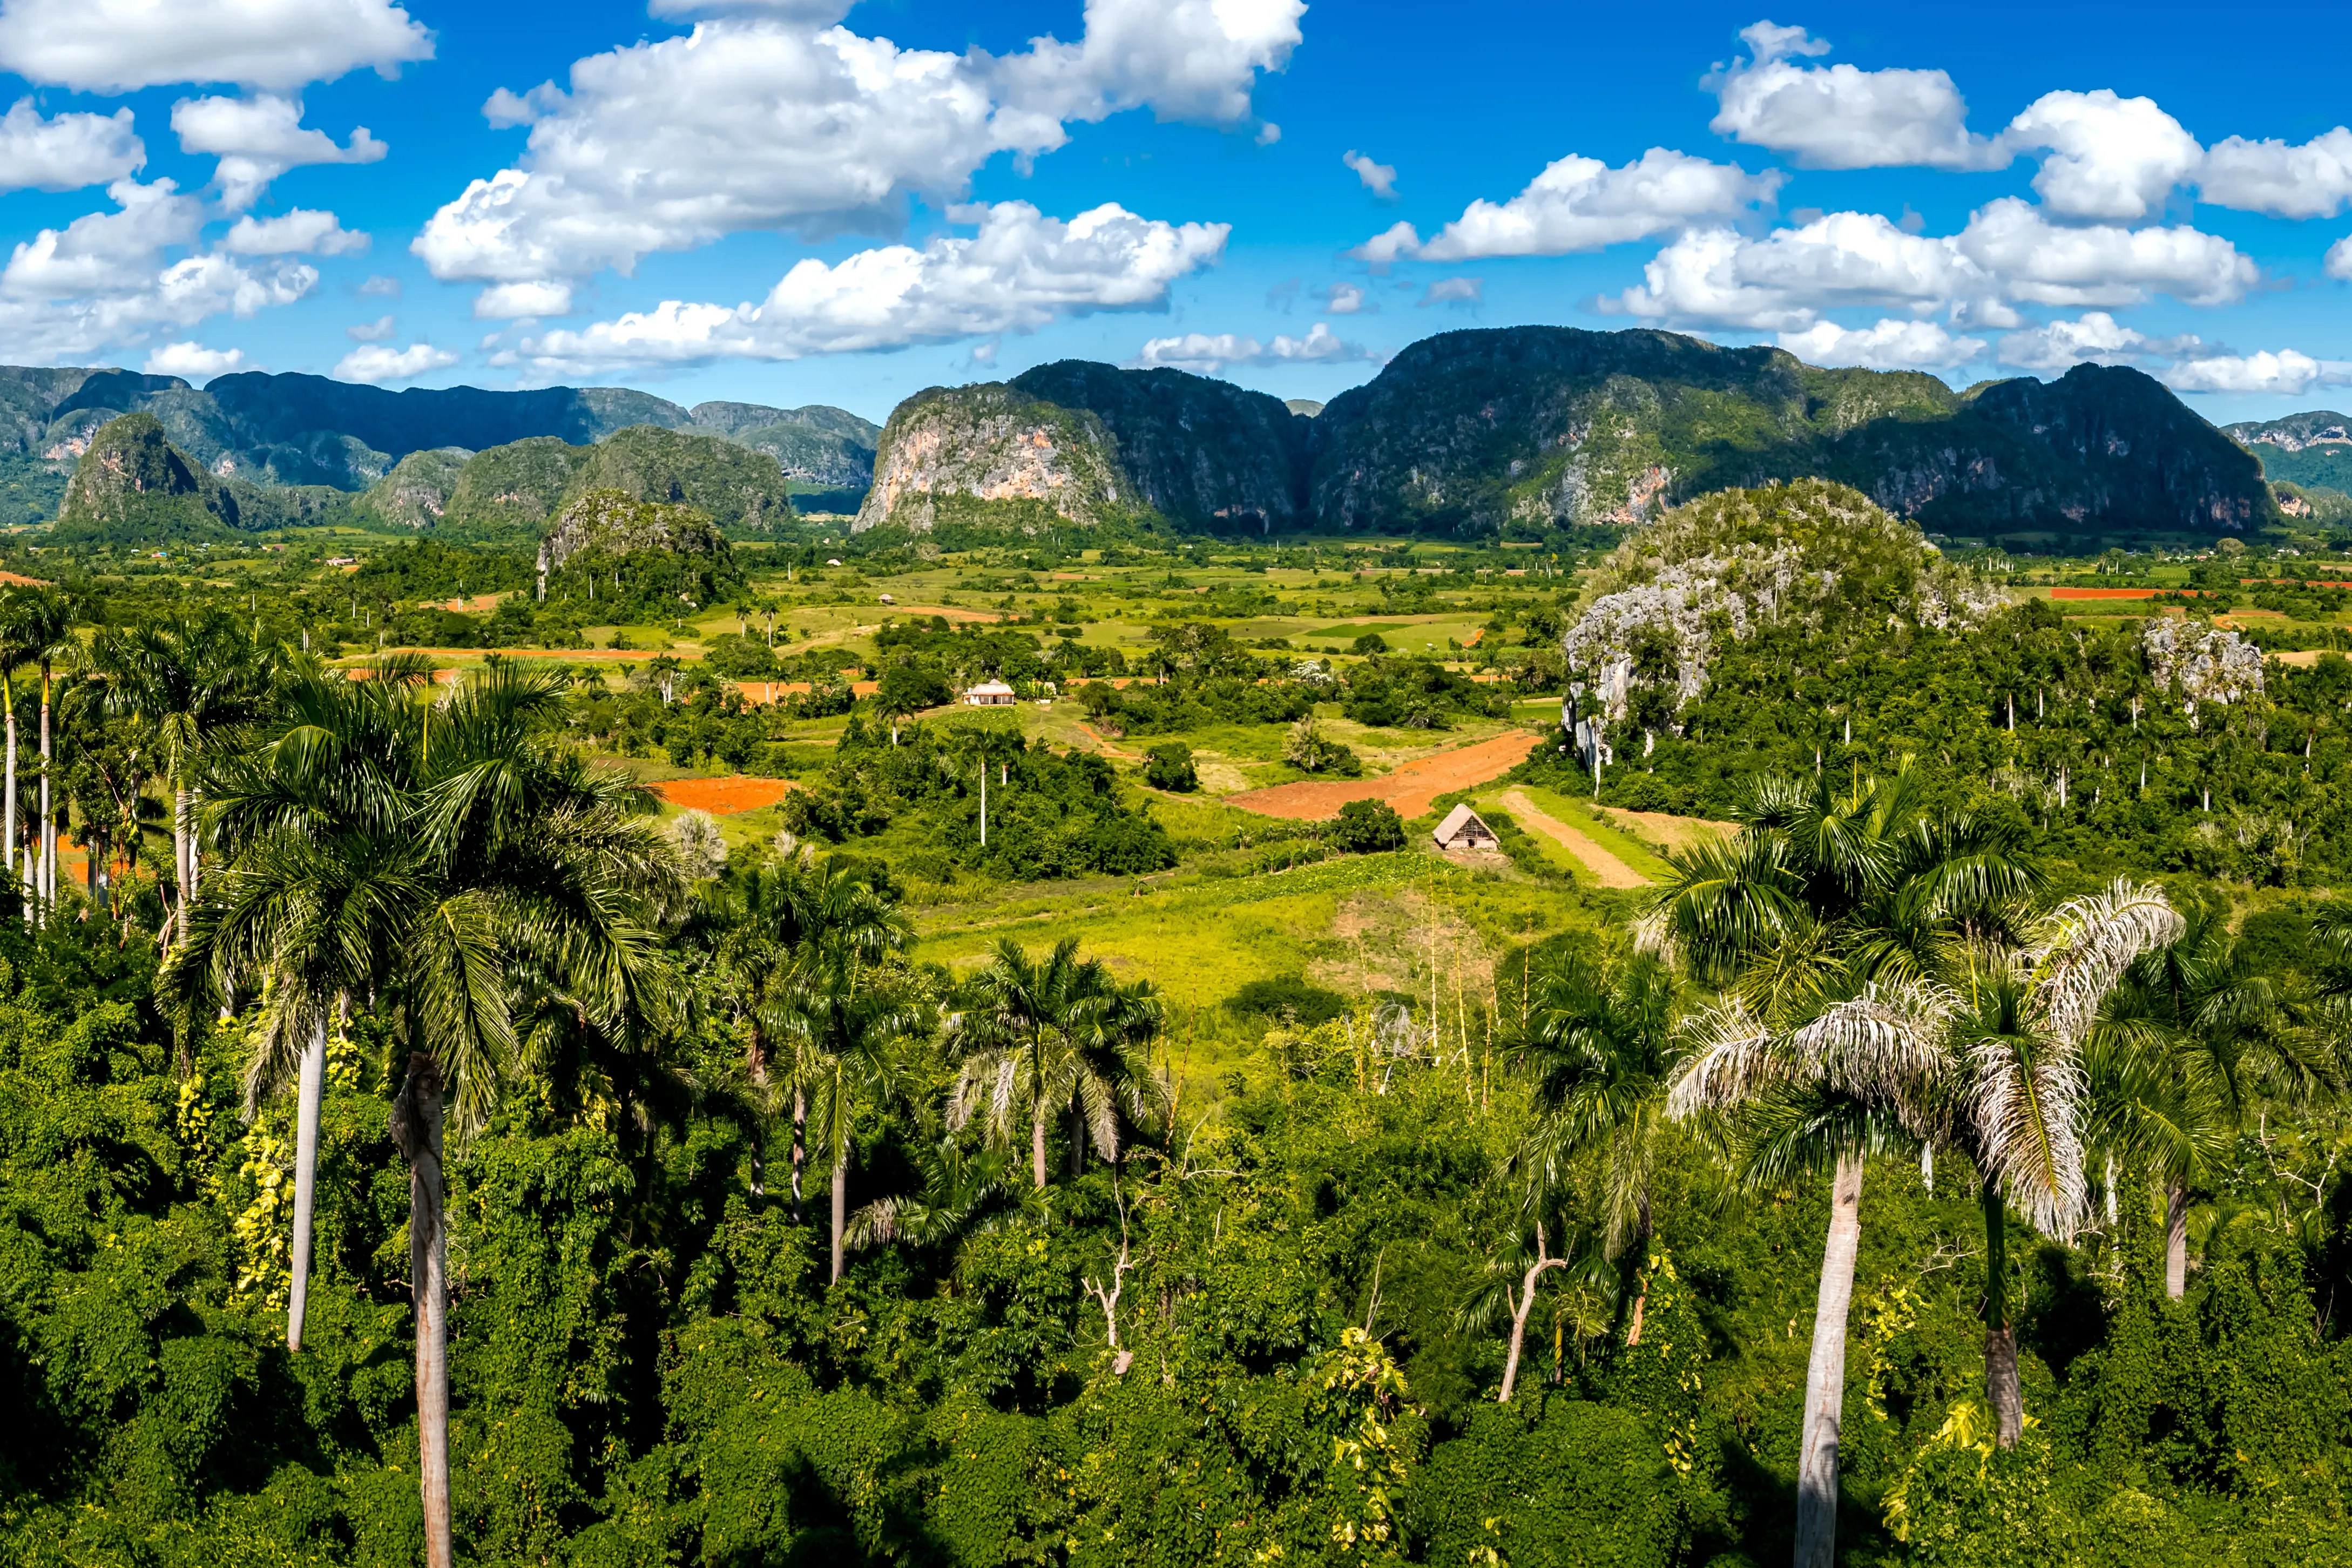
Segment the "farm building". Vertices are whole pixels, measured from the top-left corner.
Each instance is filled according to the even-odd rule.
[[[985,681],[971,687],[965,693],[964,702],[972,706],[1011,706],[1016,701],[1014,692],[1009,685],[996,681]]]
[[[1489,850],[1496,848],[1499,843],[1497,837],[1466,804],[1455,805],[1433,832],[1433,840],[1442,850]]]

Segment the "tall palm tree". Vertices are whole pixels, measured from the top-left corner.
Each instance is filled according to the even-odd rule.
[[[1774,1181],[1819,1161],[1830,1166],[1832,1203],[1816,1304],[1798,1479],[1797,1568],[1828,1568],[1834,1556],[1845,1350],[1866,1158],[1891,1132],[1887,1119],[1826,1081],[1822,1064],[1788,1038],[1837,1002],[1919,979],[1970,932],[2006,929],[2011,908],[2039,886],[2039,874],[2013,834],[1963,814],[1930,813],[1909,768],[1842,790],[1827,781],[1762,780],[1741,814],[1743,827],[1734,838],[1670,857],[1673,873],[1645,924],[1645,934],[1728,994],[1727,1005],[1709,1015],[1701,1031],[1706,1043],[1673,1091],[1675,1115],[1737,1116],[1748,1110],[1769,1110],[1769,1128],[1747,1128],[1751,1179]],[[1822,1102],[1790,1123],[1786,1098],[1789,1079],[1808,1083]],[[1738,1064],[1769,1048],[1779,1049],[1780,1072],[1752,1081]],[[1750,1106],[1759,1093],[1774,1104]]]
[[[1570,1160],[1592,1152],[1601,1160],[1602,1252],[1621,1268],[1620,1312],[1629,1312],[1626,1343],[1639,1343],[1647,1303],[1643,1270],[1655,1231],[1650,1184],[1666,1119],[1668,1095],[1685,1056],[1678,987],[1670,968],[1652,955],[1636,952],[1600,959],[1578,955],[1543,979],[1517,1051],[1534,1072],[1535,1124],[1513,1163],[1528,1176],[1531,1203],[1560,1188]]]
[[[1155,986],[1146,979],[1121,985],[1105,973],[1101,984],[1089,987],[1072,1012],[1066,1030],[1070,1055],[1070,1175],[1083,1175],[1090,1142],[1108,1160],[1119,1159],[1118,1130],[1122,1122],[1131,1128],[1151,1125],[1163,1117],[1167,1107],[1165,1085],[1151,1070],[1148,1051],[1165,1026],[1165,1008]],[[1097,1126],[1109,1129],[1108,1139],[1090,1133]]]
[[[1079,1064],[1073,1037],[1112,983],[1099,961],[1079,959],[1077,939],[1065,939],[1042,961],[1033,959],[1013,938],[1003,938],[986,965],[970,981],[968,1004],[949,1026],[949,1048],[962,1060],[950,1094],[950,1125],[959,1129],[979,1115],[997,1138],[1009,1142],[1024,1116],[1028,1121],[1033,1184],[1040,1191],[1047,1185],[1047,1127],[1057,1108],[1067,1101],[1106,1152],[1117,1149],[1118,1135],[1114,1100]]]
[[[1879,985],[1827,1007],[1812,1021],[1786,1035],[1761,1027],[1723,1027],[1692,1072],[1712,1081],[1708,1093],[1756,1095],[1813,1082],[1885,1111],[1913,1140],[1963,1154],[1976,1168],[1987,1236],[1986,1339],[1987,1394],[2001,1447],[2014,1446],[2022,1424],[2006,1253],[2010,1211],[2047,1233],[2070,1236],[2087,1210],[2082,1145],[2088,1111],[2083,1049],[2104,1000],[2133,962],[2179,935],[2182,923],[2158,889],[2120,881],[2100,893],[2067,901],[2032,922],[2016,940],[1985,937],[1968,942],[1929,977]]]
[[[813,953],[795,986],[794,1018],[806,1079],[812,1090],[813,1131],[829,1163],[831,1184],[829,1283],[837,1284],[843,1273],[848,1221],[847,1185],[852,1123],[862,1110],[892,1098],[903,1075],[901,1047],[921,1026],[920,1010],[856,953],[837,948]]]
[[[2097,1026],[2103,1071],[2095,1085],[2111,1092],[2094,1102],[2110,1114],[2109,1128],[2119,1151],[2136,1158],[2160,1183],[2166,1200],[2166,1290],[2176,1300],[2185,1293],[2188,1206],[2194,1187],[2204,1179],[2223,1136],[2242,1124],[2261,1095],[2304,1099],[2321,1087],[2327,1072],[2290,1019],[2270,978],[2250,973],[2221,913],[2210,909],[2197,912],[2178,938],[2147,953],[2130,966],[2102,1008]]]
[[[5,804],[0,804],[0,813],[5,813],[5,827],[0,829],[0,837],[5,837],[9,875],[17,876],[19,804],[17,786],[19,743],[18,725],[14,710],[14,670],[32,658],[43,642],[31,613],[37,603],[21,584],[0,590],[0,711],[5,711]],[[33,920],[33,889],[26,879],[22,887],[26,921]]]
[[[246,1079],[247,1111],[292,1075],[297,1086],[297,1141],[288,1335],[289,1349],[301,1350],[310,1263],[317,1151],[330,1017],[394,961],[401,880],[412,874],[408,854],[395,844],[424,731],[412,692],[431,676],[422,660],[395,658],[370,669],[363,682],[306,662],[290,670],[278,689],[266,740],[249,751],[224,754],[206,780],[214,835],[227,855],[225,869],[191,910],[186,940],[174,949],[163,974],[165,987],[229,998],[257,979],[266,1000]]]
[[[421,1489],[429,1568],[451,1564],[444,1163],[449,1123],[462,1135],[482,1124],[506,1081],[538,1066],[517,1037],[516,1013],[537,994],[560,989],[584,1025],[614,1040],[643,1037],[670,1016],[675,991],[657,923],[681,907],[685,884],[671,845],[650,820],[650,796],[625,777],[592,767],[557,735],[565,680],[499,663],[433,706],[392,700],[359,761],[383,786],[368,796],[382,811],[341,805],[332,820],[350,841],[320,847],[299,810],[281,815],[269,790],[225,795],[213,811],[238,854],[187,922],[191,946],[223,954],[229,973],[268,973],[263,943],[278,931],[313,929],[333,933],[320,971],[294,975],[314,999],[339,975],[367,979],[408,1053],[391,1121],[391,1135],[410,1172],[410,1269],[415,1308]],[[295,1001],[278,1040],[294,1043],[310,1016]],[[324,749],[314,735],[288,735],[287,756]],[[282,879],[300,891],[274,893],[267,884]]]
[[[819,950],[851,953],[866,960],[903,949],[913,932],[909,919],[861,869],[805,855],[782,855],[753,867],[737,879],[714,884],[709,896],[719,931],[717,949],[749,1030],[747,1073],[755,1089],[768,1090],[776,1076],[792,1097],[791,1181],[794,1224],[802,1222],[810,1084],[797,1056],[773,1061],[775,1048],[801,1037],[792,1029],[793,975]]]
[[[184,930],[185,910],[198,889],[198,837],[194,809],[197,776],[205,753],[236,739],[261,711],[268,699],[271,658],[256,652],[231,619],[215,616],[102,631],[89,648],[88,698],[110,716],[137,720],[155,728],[160,771],[173,797],[173,824],[177,904],[171,917],[175,942]]]
[[[54,817],[52,726],[52,689],[56,663],[80,655],[80,644],[72,637],[73,605],[64,594],[48,587],[29,592],[13,620],[17,630],[25,637],[30,657],[39,664],[41,686],[39,749],[41,760],[38,848],[35,863],[36,895],[45,911],[57,899],[57,824]]]

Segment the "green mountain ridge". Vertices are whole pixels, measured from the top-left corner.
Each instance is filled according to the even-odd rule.
[[[2352,503],[2352,419],[2334,411],[2311,411],[2266,421],[2243,422],[2223,426],[2224,431],[2257,456],[2269,480],[2306,489],[2330,491]],[[2313,498],[2289,497],[2289,508]]]
[[[196,389],[182,379],[110,369],[0,367],[0,488],[6,491],[0,521],[37,521],[60,501],[67,477],[99,429],[123,413],[154,416],[173,446],[217,479],[268,485],[321,485],[353,492],[369,489],[414,455],[448,447],[475,452],[530,439],[553,438],[573,447],[589,447],[625,429],[647,426],[718,439],[770,458],[784,480],[814,489],[862,489],[868,481],[878,427],[845,410],[819,405],[791,409],[737,403],[708,403],[690,408],[629,388],[560,387],[509,392],[464,387],[394,392],[312,375],[239,373]],[[404,518],[416,514],[417,502],[393,507]]]
[[[1811,477],[1847,484],[1928,531],[1979,538],[2020,533],[2210,536],[2252,531],[2282,520],[2257,460],[2152,378],[2127,368],[2081,365],[2052,383],[2020,377],[1958,391],[1926,373],[1812,368],[1777,348],[1727,348],[1669,331],[1524,327],[1444,333],[1407,347],[1370,383],[1338,395],[1311,417],[1269,397],[1183,373],[1062,362],[1002,384],[927,390],[895,412],[877,447],[876,485],[856,526],[930,527],[943,513],[1004,525],[1026,506],[1080,525],[1147,511],[1182,527],[1220,531],[1462,533],[1637,523],[1666,507],[1717,489]]]
[[[791,519],[789,481],[771,457],[719,437],[643,424],[616,431],[593,446],[574,446],[556,437],[534,437],[478,452],[448,447],[410,454],[360,497],[353,510],[368,521],[415,528],[460,528],[493,535],[535,529],[572,500],[592,491],[615,491],[638,500],[690,505],[722,527],[761,529]]]
[[[662,508],[695,517],[702,530],[770,528],[793,517],[788,481],[766,456],[715,437],[646,426],[625,427],[593,447],[575,447],[557,437],[536,437],[477,453],[446,447],[412,453],[357,499],[328,487],[263,486],[214,474],[172,441],[158,416],[142,412],[116,416],[84,441],[52,531],[58,540],[116,542],[222,537],[300,523],[352,520],[514,543],[535,538],[587,496]]]

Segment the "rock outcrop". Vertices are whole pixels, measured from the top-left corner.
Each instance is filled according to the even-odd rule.
[[[1176,370],[1127,371],[1091,362],[1066,361],[1038,367],[1007,383],[926,391],[895,410],[877,450],[875,482],[856,526],[861,530],[894,523],[920,531],[946,519],[1034,527],[1041,510],[1070,523],[1094,523],[1122,516],[1154,516],[1190,529],[1261,534],[1306,527],[1307,421],[1270,396]]]
[[[161,423],[151,414],[131,414],[112,419],[92,432],[80,451],[59,510],[55,533],[61,539],[121,540],[135,537],[167,540],[214,535],[238,525],[238,507],[234,494],[216,478],[170,442]]]
[[[1891,515],[1850,487],[1810,479],[1718,493],[1671,510],[1625,541],[1609,558],[1593,584],[1597,595],[1563,636],[1564,657],[1580,696],[1613,723],[1624,717],[1638,689],[1669,689],[1668,710],[1678,710],[1702,694],[1720,639],[1744,640],[1760,628],[1793,622],[1832,636],[1899,621],[1936,630],[1977,623],[2000,606],[2000,595],[1972,574],[1947,562],[1915,526]]]

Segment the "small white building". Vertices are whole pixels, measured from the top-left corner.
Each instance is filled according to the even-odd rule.
[[[968,689],[963,700],[970,706],[1009,706],[1014,704],[1015,697],[1013,688],[1003,683],[992,680],[980,683]]]
[[[1433,838],[1442,850],[1493,850],[1499,847],[1499,839],[1467,804],[1458,804],[1433,830]]]

